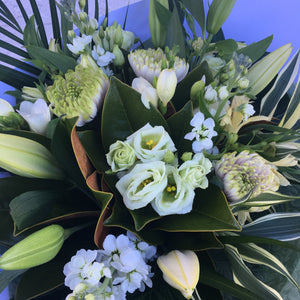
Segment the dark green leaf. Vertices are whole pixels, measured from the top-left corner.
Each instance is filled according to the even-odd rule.
[[[176,89],[174,97],[172,98],[172,102],[174,106],[177,111],[183,108],[183,107],[187,102],[190,98],[190,91],[193,84],[198,81],[200,81],[204,74],[206,78],[206,84],[208,84],[213,81],[213,78],[210,72],[207,62],[203,62],[202,64],[194,69],[190,72],[188,74],[178,85]]]
[[[106,159],[102,144],[100,135],[94,131],[90,130],[86,131],[80,132],[78,132],[78,135],[83,146],[89,158],[94,166],[99,172],[103,172],[109,169]]]
[[[13,34],[9,31],[1,27],[0,28],[0,33],[5,35],[11,39],[12,39],[18,43],[22,45],[24,44],[23,40],[18,37],[17,36]]]
[[[238,50],[237,51],[238,54],[243,54],[251,59],[253,63],[259,59],[266,51],[271,43],[273,39],[273,35],[270,36],[258,42],[250,44],[251,45],[242,48]]]
[[[30,0],[30,2],[32,9],[37,25],[40,35],[42,42],[45,48],[48,48],[48,45],[47,38],[44,26],[39,10],[38,6],[35,0]]]
[[[10,271],[6,270],[4,270],[0,272],[0,293],[8,286],[10,282],[19,276],[27,270],[14,270]]]
[[[162,27],[162,31],[164,31],[168,29],[169,24],[172,14],[170,11],[156,0],[155,2],[154,0],[155,10],[156,14]]]
[[[133,89],[112,76],[110,83],[109,89],[105,97],[102,115],[102,141],[104,150],[107,154],[110,145],[114,143],[117,140],[125,140],[130,135],[148,123],[149,123],[153,126],[157,125],[161,125],[168,130],[168,125],[159,111],[152,106],[148,109],[141,103],[141,95]]]
[[[24,58],[28,59],[31,57],[28,54],[28,53],[21,49],[12,45],[11,44],[1,40],[0,43],[0,47],[1,47],[20,56]]]
[[[6,18],[16,26],[19,30],[21,32],[22,30],[20,26],[14,16],[7,7],[1,0],[0,2],[0,6],[3,11]]]
[[[226,60],[231,58],[233,53],[237,50],[238,46],[236,42],[232,39],[226,39],[228,40],[217,41],[215,45],[219,53],[217,54]]]
[[[67,55],[71,55],[71,53],[67,46],[68,43],[70,42],[68,38],[68,31],[73,29],[73,23],[69,21],[64,13],[64,10],[60,7],[59,6],[60,12],[60,22],[61,26],[62,42],[62,48]]]
[[[57,42],[61,45],[61,40],[60,29],[57,12],[56,4],[55,0],[49,0],[49,3],[51,15],[51,20],[53,33],[53,37],[56,41]]]
[[[97,21],[99,17],[99,4],[98,0],[95,0],[95,5],[94,3],[95,9],[94,17]]]
[[[29,19],[27,14],[25,10],[23,4],[22,6],[21,0],[16,0],[17,3],[24,19],[25,23],[27,23]]]
[[[184,138],[185,134],[191,131],[191,129],[190,122],[193,117],[193,115],[192,104],[190,100],[181,110],[173,115],[168,119],[168,123],[170,128],[171,133],[171,137],[176,146],[178,153],[178,157],[181,157],[182,154],[191,150],[191,143],[185,139]]]
[[[14,229],[13,221],[10,214],[9,209],[0,209],[0,244],[3,245],[7,246],[7,247],[14,243],[13,233]],[[1,282],[0,285],[1,287]]]
[[[5,23],[14,30],[18,31],[18,32],[22,33],[22,31],[7,19],[5,18],[1,15],[0,16],[0,21],[4,22]]]
[[[69,70],[74,70],[76,65],[76,61],[73,58],[66,55],[51,51],[47,49],[39,47],[33,46],[27,46],[27,50],[30,56],[34,59],[39,60],[44,64],[51,68],[55,68],[60,71],[64,73],[65,73]]]
[[[240,231],[240,226],[232,214],[225,197],[221,190],[217,187],[211,184],[206,190],[196,189],[196,195],[194,199],[193,209],[190,213],[182,215],[173,215],[167,216],[157,221],[153,222],[153,227],[161,230],[174,232],[175,231],[200,232],[207,231],[205,232],[224,231]]]
[[[26,24],[23,35],[24,45],[27,46],[31,45],[34,46],[42,46],[42,44],[39,36],[36,31],[35,26],[35,20],[33,15]]]
[[[184,0],[183,2],[186,7],[197,21],[201,28],[202,32],[205,32],[205,14],[204,9],[203,0],[197,0],[199,1],[191,0]]]

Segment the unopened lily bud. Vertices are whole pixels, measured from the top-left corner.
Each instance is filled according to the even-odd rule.
[[[51,179],[64,179],[64,174],[58,166],[54,158],[47,148],[36,142],[27,138],[1,133],[0,136],[0,167],[8,171],[21,176],[27,177]]]
[[[45,263],[49,261],[55,257],[61,248],[63,244],[64,240],[64,230],[62,226],[56,225],[50,225],[40,230],[35,232],[19,242],[7,250],[0,258],[0,268],[6,270],[12,270],[25,269],[37,266]]]
[[[166,106],[169,101],[171,100],[174,95],[176,89],[177,83],[177,77],[175,71],[172,69],[166,69],[162,70],[158,77],[156,88],[159,99],[161,100],[164,106]]]
[[[83,11],[79,13],[79,19],[83,22],[85,22],[87,20],[88,16],[88,15],[84,12]]]
[[[182,161],[184,161],[184,162],[192,159],[193,153],[191,152],[185,152],[181,157]]]
[[[125,61],[124,55],[123,54],[118,45],[114,45],[113,49],[113,53],[115,56],[115,60],[114,58],[113,62],[115,66],[119,66],[120,67],[124,65]]]
[[[80,10],[84,10],[86,4],[86,0],[79,0],[79,4]]]
[[[49,46],[49,50],[53,52],[58,52],[58,49],[55,39],[52,38],[50,41]]]
[[[166,282],[174,288],[179,290],[186,299],[190,299],[198,282],[199,278],[200,268],[199,261],[197,255],[192,251],[187,250],[183,252],[176,250],[170,252],[166,255],[161,256],[157,259],[157,263],[159,267],[163,273],[163,277]]]
[[[204,92],[205,85],[205,81],[204,80],[200,80],[200,81],[195,82],[192,87],[190,92],[190,96],[191,100],[198,101],[199,99],[200,94]]]
[[[249,84],[249,80],[247,78],[243,77],[240,79],[239,79],[238,83],[237,83],[240,89],[244,89],[248,88]]]
[[[174,162],[175,158],[175,156],[173,152],[169,150],[168,149],[163,159],[164,162],[170,164],[172,164]]]
[[[119,48],[120,47],[121,49],[123,41],[123,37],[122,30],[120,25],[119,24],[115,32],[114,39],[114,44],[117,44]]]

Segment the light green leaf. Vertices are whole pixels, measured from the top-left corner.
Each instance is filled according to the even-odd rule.
[[[251,243],[252,244],[244,245],[240,245],[236,246],[243,260],[254,264],[261,264],[266,266],[281,274],[286,277],[289,281],[299,289],[300,289],[299,285],[297,283],[294,279],[290,274],[284,265],[273,255],[271,253],[260,247],[255,244]]]
[[[291,44],[288,44],[281,47],[268,55],[259,61],[251,67],[246,77],[250,82],[249,86],[251,87],[251,93],[256,95],[264,89],[271,81],[277,74],[288,58],[292,50]]]
[[[278,300],[283,300],[279,293],[256,278],[245,264],[243,261],[241,256],[236,248],[230,245],[225,245],[225,250],[231,264],[235,282],[256,293],[261,298],[270,300],[274,299]]]
[[[274,113],[279,102],[289,89],[294,81],[296,77],[299,70],[300,62],[300,52],[299,49],[294,56],[279,73],[277,78],[273,86],[269,91],[264,97],[261,102],[260,114],[265,115],[272,117]]]

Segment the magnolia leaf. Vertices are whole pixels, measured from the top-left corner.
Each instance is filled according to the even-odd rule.
[[[261,106],[260,113],[263,115],[267,115],[270,117],[272,117],[274,113],[279,102],[286,93],[294,81],[299,70],[300,62],[300,49],[294,56],[279,73],[273,86],[269,91],[264,97],[261,102]]]
[[[251,244],[245,245],[240,245],[236,246],[243,260],[253,264],[261,264],[266,266],[281,274],[287,278],[293,285],[299,289],[300,289],[299,285],[297,283],[294,279],[290,274],[284,265],[273,255],[269,252],[262,248],[252,243]]]
[[[142,103],[140,94],[132,88],[113,77],[110,79],[110,85],[104,101],[102,116],[102,142],[105,153],[109,152],[109,146],[118,140],[125,140],[130,135],[148,123],[153,126],[160,125],[164,127],[168,132],[168,125],[159,111],[151,105],[149,110]]]
[[[256,95],[264,89],[271,81],[275,77],[290,55],[292,48],[291,44],[287,44],[272,52],[252,66],[246,76],[246,77],[250,82],[249,87],[251,87],[251,94]]]
[[[246,225],[244,225],[241,234],[248,235],[264,237],[276,239],[283,241],[287,241],[296,239],[300,237],[300,215],[299,211],[294,213],[277,213],[269,214],[263,217],[259,218],[252,222]]]
[[[235,282],[254,292],[258,297],[262,297],[262,299],[270,299],[283,300],[278,292],[273,289],[262,282],[255,277],[250,270],[245,264],[242,259],[237,249],[230,245],[225,245],[225,250],[231,264]]]
[[[252,63],[256,62],[266,51],[271,43],[273,39],[273,35],[270,36],[258,42],[254,43],[251,44],[247,46],[237,50],[237,54],[242,54],[249,57],[251,59]]]

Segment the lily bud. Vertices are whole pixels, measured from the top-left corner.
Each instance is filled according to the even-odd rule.
[[[10,112],[14,112],[14,109],[13,108],[8,101],[5,100],[0,98],[0,116],[8,116]]]
[[[118,25],[118,26],[115,33],[114,38],[114,44],[118,45],[118,47],[122,47],[123,39],[123,35],[122,30],[120,25]]]
[[[191,100],[198,101],[199,99],[200,94],[204,92],[205,84],[205,79],[196,82],[192,85],[190,93]]]
[[[175,71],[171,69],[165,69],[163,70],[162,70],[158,77],[156,88],[159,99],[161,100],[164,106],[166,106],[169,101],[171,100],[174,95],[177,84],[177,77]]]
[[[124,55],[123,54],[118,45],[114,45],[113,50],[113,54],[115,55],[115,59],[113,60],[113,64],[120,67],[124,65],[125,61]]]
[[[186,299],[190,299],[196,286],[198,282],[199,277],[200,269],[199,261],[197,255],[192,251],[187,250],[183,252],[176,250],[170,252],[166,255],[161,256],[157,259],[157,263],[159,267],[163,273],[163,277],[166,282],[173,287],[181,292]]]
[[[213,34],[213,35],[217,33],[230,14],[236,1],[237,0],[214,0],[210,6],[208,11],[206,29],[208,33]]]
[[[54,158],[47,148],[36,142],[27,138],[1,133],[0,136],[0,167],[8,171],[21,176],[27,177],[51,179],[64,179],[64,174],[58,166]]]
[[[6,251],[0,258],[0,268],[6,270],[12,270],[25,269],[37,266],[45,263],[49,261],[54,258],[61,248],[63,244],[64,240],[64,230],[62,226],[56,225],[50,225],[40,230],[35,232],[13,246]]]

